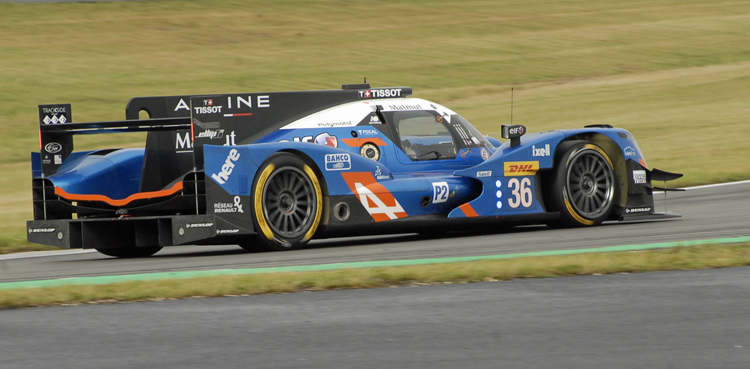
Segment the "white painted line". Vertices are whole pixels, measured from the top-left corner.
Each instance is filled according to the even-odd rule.
[[[28,258],[42,257],[53,256],[62,256],[80,254],[96,252],[96,249],[78,249],[74,250],[70,250],[48,251],[37,251],[25,252],[10,254],[0,255],[0,260],[8,260]]]
[[[728,186],[742,184],[749,184],[750,180],[747,180],[743,181],[733,182],[705,185],[686,188],[686,190],[693,190],[709,188],[718,187]]]

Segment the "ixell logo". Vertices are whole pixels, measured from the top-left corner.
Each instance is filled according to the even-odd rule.
[[[546,143],[544,147],[537,148],[536,146],[532,145],[532,156],[537,157],[547,157],[551,155],[550,146],[550,145]]]
[[[215,173],[211,175],[214,180],[220,184],[224,184],[229,178],[232,173],[236,163],[240,157],[240,153],[236,149],[232,149],[229,153],[219,173]]]

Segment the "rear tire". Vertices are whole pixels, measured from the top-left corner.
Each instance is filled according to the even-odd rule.
[[[291,250],[304,248],[317,230],[323,215],[323,197],[322,186],[314,170],[303,160],[298,156],[288,153],[278,153],[269,158],[260,168],[253,187],[254,211],[254,218],[259,234],[258,241],[273,250]]]
[[[599,225],[610,216],[615,204],[617,188],[616,183],[616,177],[611,160],[604,150],[595,144],[581,141],[573,141],[561,144],[558,149],[562,154],[557,158],[552,183],[553,192],[548,196],[553,209],[560,212],[560,218],[547,224],[554,227],[578,227]]]
[[[162,247],[155,246],[153,247],[128,247],[106,248],[96,248],[97,251],[105,255],[120,258],[137,258],[148,257],[153,255],[160,251]]]

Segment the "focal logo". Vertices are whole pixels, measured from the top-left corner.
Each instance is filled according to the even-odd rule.
[[[224,184],[232,173],[236,163],[240,157],[240,153],[236,149],[232,149],[229,153],[224,163],[221,168],[221,171],[217,174],[212,174],[211,176],[214,180],[220,184]]]

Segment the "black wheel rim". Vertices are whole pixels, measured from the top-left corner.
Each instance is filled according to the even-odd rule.
[[[587,219],[596,219],[606,214],[612,204],[614,192],[614,174],[606,159],[598,152],[591,150],[583,150],[573,156],[568,166],[567,177],[567,196],[576,212]]]
[[[314,222],[317,206],[313,184],[303,171],[293,167],[283,167],[273,172],[270,176],[264,189],[262,202],[264,215],[270,227],[275,234],[284,238],[293,239],[304,235]]]

